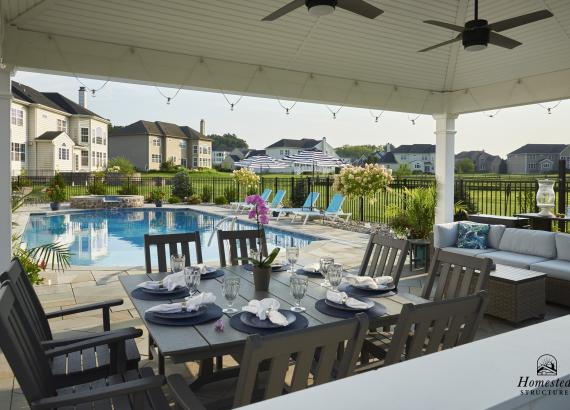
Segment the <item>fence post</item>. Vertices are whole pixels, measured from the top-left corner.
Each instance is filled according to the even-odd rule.
[[[289,202],[290,202],[291,206],[294,206],[293,202],[294,198],[295,180],[294,176],[292,176],[290,182],[290,194],[289,192],[290,198],[291,198]]]
[[[330,176],[327,175],[326,182],[326,208],[328,208],[330,204]]]
[[[559,159],[558,186],[558,214],[566,215],[566,159]],[[561,232],[566,232],[566,223],[563,221],[559,221],[559,228]]]
[[[360,221],[363,222],[364,222],[364,197],[361,196],[360,199]]]

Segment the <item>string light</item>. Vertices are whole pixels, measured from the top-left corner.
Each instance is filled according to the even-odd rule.
[[[552,114],[552,110],[556,109],[562,102],[562,99],[552,106],[546,106],[540,103],[538,103],[539,106],[547,111],[547,114],[550,115]]]
[[[5,70],[7,66],[4,62],[3,57],[4,56],[0,56],[0,70]]]
[[[372,118],[374,118],[374,122],[377,123],[378,123],[381,116],[383,115],[384,111],[384,110],[379,113],[380,114],[376,114],[370,109],[369,108],[369,112]]]

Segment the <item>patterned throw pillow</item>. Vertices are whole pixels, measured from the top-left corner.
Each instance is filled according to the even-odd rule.
[[[487,249],[488,236],[490,228],[488,224],[475,223],[471,222],[459,222],[458,227],[457,248],[478,249]]]

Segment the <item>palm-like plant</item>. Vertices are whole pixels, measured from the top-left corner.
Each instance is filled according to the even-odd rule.
[[[424,187],[426,188],[405,189],[402,195],[402,203],[397,205],[391,205],[388,209],[388,216],[392,218],[391,226],[397,234],[403,234],[412,239],[427,239],[432,231],[435,220],[435,211],[437,200],[437,195],[435,187]]]

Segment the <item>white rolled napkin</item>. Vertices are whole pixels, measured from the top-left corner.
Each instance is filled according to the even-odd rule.
[[[216,298],[214,294],[206,292],[202,293],[192,297],[187,297],[184,302],[179,302],[167,304],[162,304],[154,306],[146,310],[146,312],[175,313],[180,312],[184,310],[189,312],[197,310],[203,305],[215,303]]]
[[[161,287],[166,288],[169,292],[179,287],[185,287],[186,285],[183,270],[166,276],[162,281],[147,281],[143,282],[136,287],[139,288],[144,288],[152,290],[160,289]]]
[[[194,265],[193,266],[199,269],[201,275],[204,275],[208,273],[211,269],[204,264],[202,263]]]
[[[348,296],[345,292],[336,292],[328,290],[326,294],[326,299],[334,303],[346,305],[348,307],[355,309],[360,309],[364,310],[369,308],[368,304],[364,302]]]
[[[343,278],[343,281],[348,283],[353,286],[359,288],[363,288],[375,290],[381,290],[389,288],[393,285],[393,278],[390,276],[381,276],[373,278],[368,276],[360,276],[349,274]]]
[[[320,271],[320,264],[318,263],[311,263],[313,264],[305,265],[303,268],[303,270],[307,272],[316,273]]]
[[[287,326],[288,322],[285,316],[278,311],[280,305],[278,301],[272,298],[266,298],[261,300],[250,300],[248,305],[242,307],[242,311],[249,312],[256,315],[260,320],[264,320],[268,319],[273,323],[282,326]]]

